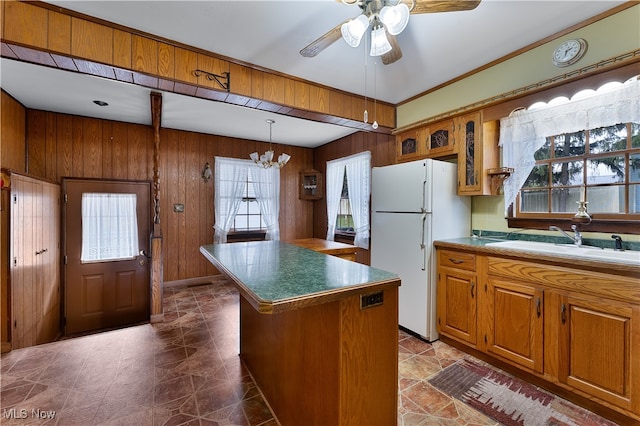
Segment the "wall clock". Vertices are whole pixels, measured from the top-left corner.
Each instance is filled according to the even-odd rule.
[[[565,67],[576,63],[586,53],[587,47],[587,41],[579,37],[579,39],[574,39],[568,40],[562,43],[554,50],[552,58],[553,64],[558,67]]]

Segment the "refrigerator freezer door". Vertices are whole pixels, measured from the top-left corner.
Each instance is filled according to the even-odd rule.
[[[425,198],[426,195],[425,190],[428,160],[422,160],[381,167],[373,167],[372,172],[372,211],[403,212],[421,212],[425,202],[430,202],[430,197]],[[430,211],[430,207],[426,206],[426,211]]]
[[[399,324],[404,327],[430,340],[428,319],[427,317],[431,304],[429,254],[431,250],[431,244],[429,232],[431,219],[430,214],[408,213],[374,213],[372,215],[371,266],[399,274],[401,281],[401,285],[399,289]],[[421,239],[423,231],[426,239],[423,248]]]

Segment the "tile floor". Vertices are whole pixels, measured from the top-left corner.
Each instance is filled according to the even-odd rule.
[[[0,423],[4,425],[189,425],[254,425],[269,426],[277,424],[238,357],[238,293],[224,278],[209,285],[186,287],[170,287],[165,290],[165,318],[163,323],[136,326],[13,351],[1,357]],[[399,342],[399,426],[420,425],[495,425],[495,422],[430,386],[425,380],[466,355],[439,341],[430,344],[401,332]]]

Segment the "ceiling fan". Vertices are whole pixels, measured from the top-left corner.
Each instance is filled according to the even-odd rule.
[[[362,10],[362,14],[353,19],[349,19],[339,24],[301,50],[300,54],[305,57],[314,57],[342,37],[350,46],[357,47],[369,27],[371,27],[371,56],[380,56],[383,64],[390,64],[395,62],[403,56],[395,36],[401,33],[407,25],[410,14],[434,13],[471,10],[476,8],[481,0],[336,0],[348,5],[356,5]]]

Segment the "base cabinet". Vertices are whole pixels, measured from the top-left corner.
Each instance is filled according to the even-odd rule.
[[[529,260],[489,255],[479,250],[459,251],[436,247],[438,260],[437,316],[439,333],[544,380],[553,386],[640,421],[640,297],[636,273],[605,273],[606,269],[588,271],[568,263],[541,263]]]
[[[558,381],[561,383],[586,394],[631,411],[640,412],[640,328],[640,309],[629,304],[572,293],[567,293],[556,298],[558,305],[554,307],[559,316],[558,353],[566,355],[559,357]]]
[[[475,256],[446,251],[438,251],[439,262],[437,293],[437,326],[439,331],[464,342],[475,346],[477,342],[477,296],[475,265]]]
[[[539,373],[543,373],[543,291],[536,286],[527,283],[490,277],[487,279],[486,294],[487,315],[485,341],[487,351],[528,369]]]

